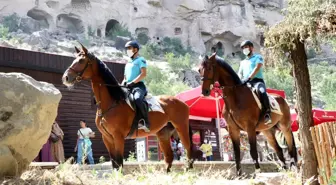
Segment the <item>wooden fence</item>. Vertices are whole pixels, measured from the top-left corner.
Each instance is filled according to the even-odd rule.
[[[332,170],[333,160],[335,160],[336,154],[336,122],[332,122],[328,123],[323,123],[313,127],[311,127],[311,132],[313,140],[314,146],[315,151],[318,162],[319,174],[319,180],[320,184],[325,185],[327,185],[332,175]]]

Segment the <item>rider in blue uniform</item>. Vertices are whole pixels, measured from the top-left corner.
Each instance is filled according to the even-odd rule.
[[[127,50],[127,54],[131,59],[131,61],[126,64],[125,69],[125,73],[123,84],[127,86],[131,91],[134,97],[135,103],[137,107],[137,109],[141,114],[143,119],[140,120],[139,125],[139,129],[143,129],[145,132],[149,132],[149,127],[148,111],[146,108],[145,101],[145,97],[147,93],[147,90],[145,85],[143,81],[146,76],[147,70],[147,65],[146,61],[143,57],[139,56],[139,51],[140,47],[138,43],[135,41],[130,41],[126,43],[125,47]]]
[[[269,99],[266,92],[266,88],[263,75],[263,65],[264,61],[261,55],[259,54],[254,54],[253,51],[254,50],[253,43],[247,40],[242,42],[240,46],[243,51],[243,52],[247,57],[246,62],[243,62],[241,68],[243,76],[243,84],[249,83],[253,86],[258,90],[261,97],[262,109],[262,114],[264,114],[265,119],[265,123],[267,124],[271,123],[271,119],[270,115],[271,113]]]

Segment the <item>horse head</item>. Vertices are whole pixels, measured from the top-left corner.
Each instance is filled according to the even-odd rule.
[[[62,78],[63,84],[69,87],[73,86],[76,83],[81,81],[82,80],[87,80],[92,79],[97,70],[96,63],[92,54],[90,54],[86,48],[81,44],[81,50],[79,50],[76,46],[75,49],[76,53],[76,57],[72,63],[67,69],[64,73]]]
[[[209,96],[212,88],[215,82],[219,82],[220,86],[225,87],[233,87],[241,85],[241,81],[237,74],[236,73],[229,64],[219,57],[216,57],[216,53],[209,58],[206,56],[202,62],[200,68],[199,67],[199,72],[202,78],[203,83],[202,84],[202,94],[205,96]]]
[[[211,57],[205,56],[200,66],[199,70],[200,76],[201,74],[202,86],[202,94],[205,96],[209,96],[214,83],[217,81],[218,81],[218,73],[216,72],[217,66],[218,65],[216,61],[216,53],[214,53]]]

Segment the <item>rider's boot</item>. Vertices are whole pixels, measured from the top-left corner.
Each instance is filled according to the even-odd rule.
[[[265,92],[266,93],[261,93],[261,98],[263,109],[264,110],[266,110],[262,112],[266,113],[264,115],[264,120],[266,125],[272,123],[271,117],[271,113],[269,99],[267,93]]]
[[[143,119],[142,118],[139,122],[139,126],[138,129],[141,129],[145,131],[146,132],[150,132],[150,125],[148,117],[148,113],[147,106],[145,102],[143,102],[141,107],[139,107],[139,110],[141,114]]]

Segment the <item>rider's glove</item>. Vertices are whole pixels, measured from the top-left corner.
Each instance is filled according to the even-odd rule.
[[[126,86],[126,87],[130,88],[134,86],[136,84],[133,82],[129,82],[131,83],[127,83]]]
[[[249,82],[250,82],[251,79],[249,78],[244,79],[242,80],[242,84],[245,85]]]

